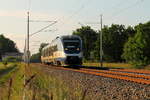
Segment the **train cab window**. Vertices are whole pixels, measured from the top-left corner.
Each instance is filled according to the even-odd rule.
[[[57,45],[56,45],[52,48],[54,48],[54,51],[58,51]]]
[[[78,39],[74,40],[64,40],[63,43],[64,47],[64,51],[67,53],[79,53],[81,50],[81,41]]]

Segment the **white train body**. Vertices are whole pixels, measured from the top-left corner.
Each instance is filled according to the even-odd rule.
[[[42,53],[41,58],[42,63],[51,64],[66,66],[67,65],[81,65],[82,63],[82,59],[83,55],[82,50],[82,41],[80,37],[75,35],[66,35],[68,36],[64,36],[58,37],[54,40],[48,45],[42,49]]]

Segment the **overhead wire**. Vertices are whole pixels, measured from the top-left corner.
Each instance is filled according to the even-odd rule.
[[[129,1],[130,0],[122,0],[110,8],[108,9],[111,9],[118,8],[118,7],[123,5]]]
[[[113,19],[111,18],[115,17],[120,14],[127,10],[132,8],[142,3],[144,0],[137,0],[135,3],[130,5],[125,8],[121,9],[120,10],[113,13],[110,17],[106,18],[107,19]]]
[[[138,1],[136,1],[134,4],[129,5],[128,7],[125,7],[126,8],[120,9],[119,11],[115,12],[111,16],[105,18],[106,20],[109,20],[116,16],[119,15],[120,13],[123,13],[125,11],[129,9],[130,9],[138,5],[143,2],[144,0],[138,0]],[[121,2],[118,3],[110,9],[113,9],[116,6],[117,7],[126,4],[124,2],[125,0],[123,0]],[[98,25],[98,24],[101,24],[99,22],[91,22],[86,24],[97,24]],[[126,0],[127,1],[127,0]]]
[[[87,3],[89,3],[89,1],[91,1],[91,0],[86,0],[86,2],[85,1],[83,1],[84,3],[81,4],[81,6],[74,12],[68,17],[66,19],[68,19],[68,21],[66,22],[61,23],[64,24],[64,23],[68,23],[70,19],[72,19],[75,15],[77,16],[85,8],[85,5],[87,5]],[[59,21],[62,19],[58,20]],[[65,19],[65,18],[64,19]]]
[[[120,14],[120,13],[124,13],[123,12],[136,6],[143,2],[145,0],[137,0],[135,3],[128,6],[124,8],[120,9],[119,10],[112,13],[111,16],[104,18],[108,20],[109,19],[111,19],[116,16]],[[124,2],[130,1],[128,0],[124,1],[126,0],[122,0],[122,1],[118,3],[114,6],[108,9],[114,9],[114,7],[116,7],[121,6],[125,4]],[[92,24],[100,24],[98,23],[89,23]]]
[[[29,20],[29,22],[46,22],[50,23],[50,24],[42,28],[37,31],[32,33],[29,35],[30,37],[38,33],[43,31],[44,30],[48,28],[54,24],[58,22],[56,21],[48,21],[34,20]],[[32,11],[31,10],[31,0],[29,0],[28,3],[28,12]]]
[[[55,24],[56,23],[58,22],[56,21],[54,21],[54,22],[46,26],[35,32],[31,34],[30,33],[30,37],[40,32],[41,32],[51,26]]]
[[[82,11],[82,9],[86,8],[85,7],[85,4],[89,3],[90,0],[87,0],[85,3],[81,4],[80,8],[75,11],[69,18],[69,19],[78,14]]]
[[[112,7],[108,9],[114,9],[114,8],[122,5],[126,3],[123,3],[128,1],[130,0],[123,0],[121,1]],[[97,25],[101,23],[99,22],[88,22],[85,24],[97,24]],[[79,24],[80,24],[80,23],[79,22]],[[82,25],[81,24],[81,26],[82,26]]]

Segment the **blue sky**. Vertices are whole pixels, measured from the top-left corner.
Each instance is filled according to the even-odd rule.
[[[54,30],[50,32],[42,32],[37,34],[31,38],[31,45],[30,43],[32,53],[38,52],[37,51],[41,42],[50,42],[57,36],[68,34],[71,34],[73,30],[82,26],[78,24],[79,22],[84,25],[88,25],[92,27],[93,29],[98,30],[100,26],[100,25],[96,24],[98,25],[88,24],[89,23],[95,23],[99,22],[100,18],[100,14],[103,14],[103,24],[106,25],[110,25],[113,23],[118,24],[131,25],[133,26],[139,23],[144,23],[150,20],[150,12],[149,14],[150,8],[150,0],[1,0],[0,7],[0,34],[3,34],[13,40],[17,43],[17,47],[22,51],[23,51],[24,45],[24,41],[26,33],[27,11],[30,7],[30,19],[33,20],[49,20],[53,21],[57,20],[58,21],[55,25],[51,26],[48,30]],[[30,22],[30,33],[32,33],[36,31],[49,24],[50,23],[34,22]]]

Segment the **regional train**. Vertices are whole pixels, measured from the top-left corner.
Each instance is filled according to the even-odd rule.
[[[83,52],[82,51],[82,41],[80,37],[76,35],[64,35],[66,36],[62,36],[58,37],[45,47],[42,49],[41,58],[41,62],[45,64],[50,64],[62,66],[75,65],[82,65]]]

